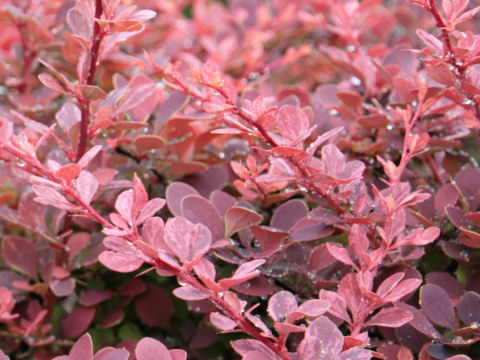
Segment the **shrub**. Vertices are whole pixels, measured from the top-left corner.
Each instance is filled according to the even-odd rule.
[[[1,36],[0,177],[1,258],[0,267],[0,358],[71,359],[186,359],[241,358],[246,360],[381,359],[474,359],[479,357],[480,285],[476,275],[479,268],[480,216],[479,126],[480,122],[480,41],[476,8],[466,0],[348,1],[327,0],[213,1],[202,0],[128,1],[104,0],[46,1],[11,0],[0,4]]]

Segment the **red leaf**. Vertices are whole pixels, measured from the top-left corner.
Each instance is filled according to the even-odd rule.
[[[237,327],[237,323],[233,320],[223,315],[218,312],[214,312],[210,313],[210,321],[214,326],[223,331],[227,331],[232,330]]]
[[[284,322],[289,314],[297,309],[298,305],[294,295],[287,291],[280,291],[271,297],[268,304],[268,312],[270,317],[276,322]]]
[[[157,327],[163,327],[168,324],[173,313],[173,303],[170,294],[160,286],[149,284],[147,291],[138,296],[135,300],[134,304],[136,312],[140,319],[147,325]]]
[[[81,306],[76,308],[73,312],[66,316],[61,323],[63,335],[65,338],[70,339],[77,337],[83,333],[87,330],[94,317],[95,313],[95,308],[89,307],[83,307]]]
[[[364,325],[365,327],[370,326],[399,327],[407,323],[413,319],[413,315],[409,311],[402,308],[396,307],[391,307],[389,308],[385,308],[381,310],[376,314],[368,321]]]
[[[81,198],[86,204],[90,204],[91,201],[97,190],[98,190],[99,184],[95,177],[89,171],[83,170],[80,174],[76,182],[76,186],[78,191]]]
[[[32,242],[22,237],[14,236],[7,236],[3,238],[2,249],[2,257],[6,264],[14,269],[19,271],[36,280],[38,279],[37,272],[38,250]]]
[[[149,337],[145,337],[139,341],[136,347],[135,351],[135,355],[138,360],[173,360],[166,346],[157,340]]]
[[[240,230],[257,224],[261,222],[262,217],[254,211],[243,207],[238,206],[234,206],[227,210],[225,217],[225,233],[226,237],[229,237]]]
[[[171,250],[181,261],[190,265],[195,265],[200,259],[209,249],[212,242],[212,237],[210,232],[207,227],[202,224],[197,224],[195,225],[186,219],[181,217],[177,217],[168,219],[165,229],[164,237],[165,239],[165,243]]]
[[[457,312],[459,317],[462,321],[465,326],[469,326],[480,321],[480,295],[473,291],[469,291],[462,296],[459,301],[457,305]]]
[[[67,184],[71,184],[72,180],[77,178],[81,172],[83,170],[77,165],[79,164],[68,164],[64,166],[63,166],[58,170],[55,172],[55,176],[58,178],[64,179],[67,183]]]
[[[141,135],[136,137],[133,141],[138,151],[148,151],[162,148],[166,145],[166,141],[161,137],[157,135]]]
[[[420,291],[420,303],[424,312],[433,323],[440,326],[452,329],[456,329],[455,316],[455,311],[451,300],[445,290],[438,285],[430,284],[425,284]]]

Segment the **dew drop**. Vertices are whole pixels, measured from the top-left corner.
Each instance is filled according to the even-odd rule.
[[[351,81],[352,85],[356,86],[360,86],[362,83],[362,82],[359,78],[355,76],[351,76],[350,79],[350,83]]]

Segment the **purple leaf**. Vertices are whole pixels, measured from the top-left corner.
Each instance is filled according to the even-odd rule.
[[[112,291],[108,290],[90,289],[92,290],[88,290],[81,295],[79,299],[79,303],[83,306],[92,306],[97,305],[111,298],[112,296]]]
[[[89,171],[83,170],[78,177],[76,181],[76,186],[80,196],[83,201],[88,205],[91,201],[99,186],[97,179]]]
[[[195,225],[186,219],[181,217],[177,217],[168,219],[164,233],[165,243],[179,259],[183,262],[194,266],[209,249],[212,242],[212,237],[208,228],[202,224],[197,224]]]
[[[286,202],[281,205],[274,211],[270,224],[271,226],[282,230],[289,231],[292,226],[297,222],[308,215],[308,206],[302,200],[298,199],[293,199]]]
[[[437,285],[431,284],[425,284],[420,291],[420,302],[423,311],[432,322],[440,326],[452,329],[456,329],[455,318],[455,311],[451,300],[447,292]]]
[[[80,307],[82,306],[76,308],[73,312],[68,315],[62,320],[61,324],[63,336],[68,339],[71,339],[79,336],[85,332],[88,328],[94,317],[95,313],[95,308],[91,307]]]
[[[408,310],[412,314],[413,318],[409,323],[410,327],[411,326],[421,333],[431,338],[436,339],[442,339],[442,335],[436,330],[425,315],[424,313],[412,306],[405,303],[400,303],[396,306]]]
[[[271,297],[268,304],[268,311],[269,315],[274,321],[278,322],[282,322],[286,319],[289,314],[297,309],[298,305],[294,295],[287,291],[280,291]]]
[[[365,327],[370,326],[398,327],[399,327],[407,323],[413,319],[413,315],[407,310],[402,308],[396,307],[391,307],[389,308],[385,308],[381,310],[376,314],[368,321],[364,325]]]
[[[19,271],[33,279],[38,280],[37,273],[38,250],[32,242],[22,237],[14,236],[6,236],[3,238],[2,249],[2,257],[4,262],[9,266],[18,271]]]
[[[147,290],[137,297],[135,299],[134,304],[135,310],[139,318],[146,324],[153,327],[164,327],[168,324],[173,313],[173,302],[170,293],[161,287],[150,283]]]
[[[464,294],[460,299],[457,305],[457,312],[459,317],[462,321],[465,326],[469,326],[473,323],[477,323],[480,322],[480,295],[475,292],[471,291]]]
[[[213,205],[206,199],[197,195],[190,195],[183,198],[181,205],[182,216],[195,224],[202,224],[209,228],[215,240],[223,239],[224,235],[224,228],[222,219]]]

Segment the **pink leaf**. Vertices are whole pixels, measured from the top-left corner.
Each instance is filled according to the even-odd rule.
[[[376,326],[393,327],[391,328],[399,327],[407,323],[413,319],[413,315],[409,311],[402,308],[396,307],[392,307],[388,308],[385,308],[381,310],[376,314],[368,321],[363,326]]]
[[[166,202],[164,199],[156,198],[147,202],[144,207],[143,207],[135,220],[135,224],[138,226],[144,223],[147,219],[152,218],[155,214],[156,213],[163,208]]]
[[[133,226],[132,212],[133,202],[133,190],[126,190],[119,195],[115,203],[115,208],[117,211],[130,226]]]
[[[52,188],[48,186],[42,185],[33,185],[32,188],[37,197],[34,198],[34,200],[42,204],[46,205],[50,205],[62,210],[74,211],[78,208],[72,204],[62,195]]]
[[[180,182],[175,182],[167,186],[165,198],[166,196],[167,205],[170,211],[176,216],[181,216],[182,214],[181,205],[183,198],[189,195],[199,195],[198,191],[191,186],[187,184]]]
[[[210,321],[214,326],[223,331],[227,331],[232,330],[237,327],[237,323],[233,320],[223,315],[218,312],[214,312],[210,313]]]
[[[261,222],[262,218],[261,216],[252,210],[243,207],[235,206],[227,210],[225,217],[225,233],[227,237],[229,237],[240,230],[257,224]]]
[[[357,268],[357,266],[352,260],[347,250],[340,245],[339,244],[331,243],[327,243],[326,245],[328,250],[331,255],[341,262],[347,265],[354,266],[352,267]]]
[[[10,138],[13,133],[13,124],[8,120],[4,118],[0,120],[0,143],[8,143],[8,142]]]
[[[411,278],[402,281],[396,286],[392,290],[388,295],[384,297],[384,301],[395,303],[402,298],[410,294],[414,291],[421,285],[422,281],[421,279]]]
[[[342,350],[344,341],[342,333],[340,332],[335,324],[327,318],[322,316],[313,321],[307,329],[304,340],[300,344],[298,348],[298,360],[326,360],[335,359]]]
[[[87,151],[81,158],[77,163],[80,167],[85,168],[89,165],[89,164],[102,149],[102,145],[96,145]]]
[[[91,200],[95,194],[99,186],[99,184],[95,177],[89,171],[83,170],[80,174],[76,182],[77,189],[81,198],[86,204],[90,204]]]
[[[148,201],[148,195],[145,190],[145,188],[142,182],[138,177],[137,174],[134,174],[133,181],[133,198],[131,210],[131,215],[132,219],[135,219],[140,211],[145,205]]]
[[[82,307],[80,306],[71,313],[64,318],[61,324],[62,328],[63,336],[68,339],[71,339],[77,337],[86,331],[93,319],[95,314],[95,308],[89,307]]]
[[[179,298],[190,301],[201,300],[208,298],[208,294],[199,290],[198,289],[194,287],[189,285],[185,285],[185,286],[180,287],[173,290],[173,294]]]
[[[277,124],[278,130],[280,134],[283,138],[287,140],[286,144],[289,145],[293,143],[298,139],[302,137],[308,130],[309,126],[309,120],[306,114],[300,109],[294,106],[290,105],[283,105],[279,110],[277,116]]]
[[[265,263],[265,259],[257,259],[259,260],[254,260],[244,263],[236,270],[231,278],[226,279],[222,279],[219,281],[219,285],[224,288],[229,288],[234,285],[240,284],[255,277],[259,274],[257,268]]]
[[[202,224],[197,224],[195,225],[186,219],[181,217],[176,217],[168,219],[165,229],[165,243],[182,262],[192,265],[198,262],[203,255],[208,251],[212,242],[212,237],[210,232],[207,227]]]
[[[286,319],[289,314],[297,309],[298,305],[294,295],[287,291],[280,291],[271,297],[268,304],[268,311],[269,315],[274,321],[278,322],[282,322]]]
[[[122,272],[131,272],[137,270],[143,263],[143,259],[137,255],[139,251],[132,244],[121,238],[112,236],[108,236],[103,241],[104,246],[115,251],[104,251],[99,256],[99,261],[105,266],[113,271]]]
[[[135,355],[138,360],[173,360],[166,346],[157,340],[149,337],[145,337],[139,341],[136,347],[135,351]]]
[[[67,95],[69,94],[67,90],[51,75],[48,73],[41,73],[38,77],[41,82],[47,87],[53,90],[62,94]]]
[[[87,333],[77,340],[70,351],[69,355],[72,360],[88,360],[93,359],[93,347],[92,340],[89,334]]]

